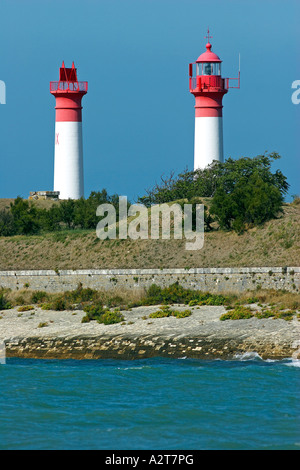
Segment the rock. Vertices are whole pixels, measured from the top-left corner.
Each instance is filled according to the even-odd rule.
[[[70,312],[44,311],[37,307],[33,316],[28,312],[19,317],[16,309],[1,311],[0,328],[0,343],[5,343],[6,357],[65,359],[69,358],[78,359],[134,359],[161,356],[178,358],[183,357],[206,359],[216,358],[231,359],[236,355],[254,351],[264,359],[300,358],[300,323],[296,317],[291,321],[276,319],[259,319],[254,317],[246,320],[234,320],[220,321],[220,316],[227,311],[221,306],[211,306],[191,307],[192,316],[184,318],[167,317],[153,319],[148,323],[142,318],[157,310],[157,306],[135,308],[130,311],[122,311],[126,322],[110,325],[103,325],[93,321],[89,323],[81,323],[81,319],[85,315],[83,311]],[[186,306],[176,306],[177,310],[186,309]],[[47,327],[39,328],[39,324],[47,324]]]

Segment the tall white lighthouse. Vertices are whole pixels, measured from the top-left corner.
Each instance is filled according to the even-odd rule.
[[[222,101],[229,88],[240,88],[240,71],[238,78],[222,78],[221,73],[221,59],[213,52],[208,28],[206,51],[193,63],[189,64],[189,83],[190,91],[195,97],[195,123],[194,146],[194,170],[203,169],[213,162],[214,160],[223,162],[223,121],[222,110],[223,106]],[[238,80],[238,86],[229,86],[230,80]],[[196,64],[196,77],[193,76],[193,65]]]
[[[66,68],[63,61],[59,76],[59,81],[54,82],[50,82],[50,93],[56,97],[55,140],[54,173],[54,191],[60,191],[60,199],[78,199],[84,196],[83,165],[82,119],[82,109],[81,102],[82,98],[87,92],[88,86],[87,82],[78,81],[77,76],[77,71],[73,63],[71,68]]]

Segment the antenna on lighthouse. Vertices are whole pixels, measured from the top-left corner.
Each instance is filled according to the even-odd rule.
[[[207,34],[208,35],[204,37],[208,39],[208,43],[210,44],[210,38],[214,38],[211,36],[210,37],[210,33],[209,35],[210,31],[208,26]]]
[[[239,54],[239,64],[238,79],[238,88],[240,88],[240,52]]]

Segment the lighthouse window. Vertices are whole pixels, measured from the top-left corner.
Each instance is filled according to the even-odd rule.
[[[203,75],[221,75],[221,64],[217,63],[203,63]]]
[[[197,63],[197,75],[221,75],[221,64],[219,63]]]
[[[197,75],[202,75],[202,63],[197,63]]]
[[[212,64],[210,63],[204,63],[203,66],[203,74],[206,75],[212,75]]]

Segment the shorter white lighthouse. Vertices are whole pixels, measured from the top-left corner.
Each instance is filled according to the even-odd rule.
[[[240,71],[238,78],[222,78],[221,73],[221,60],[211,49],[209,30],[208,28],[206,51],[200,55],[196,62],[189,65],[190,87],[190,91],[195,97],[195,124],[194,147],[194,170],[203,169],[215,161],[223,162],[223,115],[222,110],[223,106],[222,101],[229,88],[240,88]],[[238,80],[238,86],[229,86],[230,80]],[[196,64],[196,76],[193,76],[193,64]]]
[[[82,119],[82,109],[81,102],[82,98],[87,92],[88,86],[87,82],[79,82],[77,78],[77,71],[73,63],[71,68],[66,68],[63,61],[58,82],[50,82],[50,93],[56,97],[55,140],[54,173],[54,191],[60,192],[60,199],[78,199],[84,196],[83,165]]]

